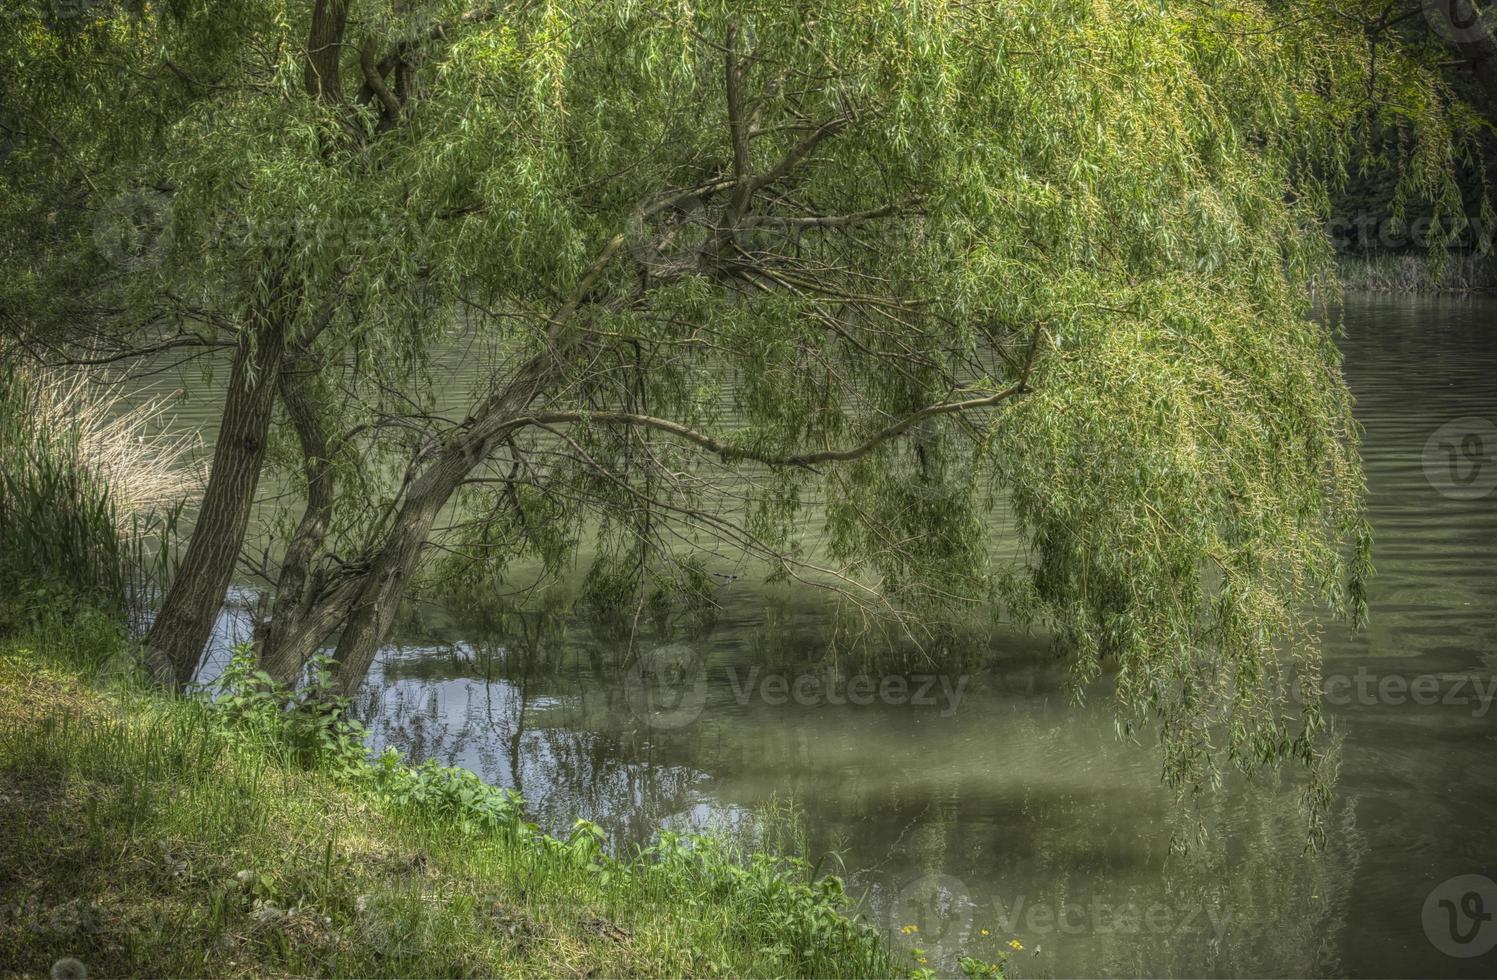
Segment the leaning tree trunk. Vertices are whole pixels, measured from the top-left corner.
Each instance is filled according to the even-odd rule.
[[[283,361],[280,382],[281,401],[296,432],[301,446],[307,497],[304,513],[286,546],[270,612],[258,633],[260,665],[275,683],[289,687],[299,683],[305,667],[330,634],[345,620],[364,583],[363,577],[331,570],[315,560],[332,524],[335,488],[332,455],[340,450],[325,434],[310,389],[310,378],[314,370],[304,351]]]
[[[334,654],[337,665],[337,682],[343,694],[351,695],[363,681],[386,634],[392,625],[407,586],[417,567],[435,519],[477,461],[456,447],[414,484],[367,575],[350,613]]]
[[[625,242],[624,234],[612,237],[578,283],[567,303],[550,319],[545,351],[530,358],[506,387],[488,396],[473,413],[474,422],[464,435],[451,438],[428,469],[414,481],[382,546],[378,549],[349,606],[344,629],[335,650],[338,684],[344,694],[352,694],[362,683],[398,611],[399,604],[416,569],[437,515],[467,478],[547,387],[556,381],[577,338],[566,334],[566,328],[611,260]]]
[[[190,682],[220,611],[238,559],[265,456],[267,436],[275,401],[276,381],[284,340],[279,324],[260,330],[254,344],[248,335],[242,336],[235,354],[207,486],[192,537],[145,641],[148,663],[157,680],[173,688]]]
[[[291,353],[281,367],[278,385],[282,403],[296,432],[302,453],[307,500],[303,514],[287,545],[276,587],[271,611],[258,636],[261,667],[279,684],[290,686],[298,680],[310,652],[304,642],[298,642],[321,584],[312,571],[312,561],[331,524],[334,500],[334,478],[330,446],[310,390],[314,369],[305,356]]]
[[[146,639],[147,662],[157,679],[172,687],[190,682],[226,595],[241,548],[262,466],[286,343],[286,308],[274,303],[253,335],[242,335],[236,353],[208,484],[194,532],[161,608]],[[335,105],[342,101],[340,71],[341,47],[347,21],[348,0],[316,0],[304,57],[303,89],[311,99]],[[331,493],[327,480],[314,477],[309,482],[309,513],[297,537],[309,537],[304,550],[311,551],[325,526],[316,524],[324,512],[321,495]],[[306,582],[298,577],[294,591],[301,597]],[[306,570],[303,562],[292,570]],[[314,451],[313,460],[325,455]]]
[[[397,613],[407,587],[416,570],[436,517],[476,466],[483,462],[519,413],[523,412],[558,374],[566,348],[556,339],[565,318],[558,318],[549,341],[554,349],[531,358],[504,389],[491,395],[474,414],[477,421],[465,434],[448,441],[430,467],[411,484],[404,502],[351,603],[334,655],[337,666],[337,683],[344,694],[351,695],[363,681]]]

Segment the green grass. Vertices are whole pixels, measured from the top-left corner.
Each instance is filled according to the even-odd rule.
[[[139,685],[114,620],[85,606],[69,608],[56,598],[0,609],[0,974],[45,975],[61,957],[76,957],[92,975],[567,976],[865,976],[925,973],[854,915],[836,877],[814,878],[805,862],[740,853],[722,840],[674,837],[618,860],[603,854],[598,829],[582,821],[567,840],[544,835],[522,819],[518,800],[462,771],[404,765],[388,756],[369,766],[349,753],[340,724],[301,720],[288,728],[270,696],[243,684],[217,705],[161,695]]]

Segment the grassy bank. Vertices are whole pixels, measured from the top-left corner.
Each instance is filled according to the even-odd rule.
[[[836,878],[813,879],[804,862],[738,854],[724,842],[666,836],[657,846],[617,860],[601,852],[599,831],[584,822],[565,841],[544,835],[521,819],[519,800],[463,771],[403,765],[391,756],[366,763],[337,724],[314,708],[289,714],[247,685],[212,704],[153,693],[135,681],[114,619],[86,608],[68,609],[54,597],[7,606],[0,622],[0,974],[45,975],[62,957],[75,957],[91,975],[213,976],[226,975],[458,976],[897,975],[920,967],[888,949],[876,931],[853,917]]]
[[[1420,254],[1360,256],[1341,256],[1338,260],[1338,271],[1343,289],[1350,292],[1360,291],[1422,294],[1483,292],[1497,289],[1497,265],[1491,258],[1463,253],[1452,253],[1439,260]]]

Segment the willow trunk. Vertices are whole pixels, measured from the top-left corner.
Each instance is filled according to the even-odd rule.
[[[176,688],[191,681],[221,609],[240,553],[266,452],[266,443],[274,405],[284,335],[279,326],[266,326],[253,341],[247,333],[236,348],[209,477],[194,529],[180,564],[146,638],[147,661],[158,682]]]

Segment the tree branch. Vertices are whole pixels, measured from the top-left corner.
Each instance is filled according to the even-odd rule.
[[[819,463],[851,461],[868,454],[882,444],[899,436],[924,419],[992,407],[1029,391],[1028,379],[1037,350],[1041,329],[1037,327],[1028,350],[1019,381],[1007,389],[988,396],[940,403],[922,408],[887,426],[857,445],[851,447],[780,456],[730,446],[716,437],[671,420],[629,412],[603,411],[592,412],[582,411],[538,412],[511,420],[505,428],[566,423],[593,422],[632,425],[664,432],[684,439],[712,452],[726,457],[747,459],[773,466],[808,467]]]
[[[845,115],[828,120],[820,125],[790,150],[780,162],[763,174],[753,179],[750,189],[750,194],[783,178],[816,149],[823,142],[846,128],[851,119]]]
[[[750,215],[739,222],[740,227],[772,226],[796,229],[815,228],[834,228],[898,214],[905,208],[918,202],[912,202],[906,205],[887,205],[861,212],[836,215],[793,217],[766,215]]]
[[[744,77],[737,57],[736,46],[738,26],[736,22],[729,25],[726,35],[725,56],[725,87],[729,128],[734,157],[735,184],[729,211],[730,222],[740,216],[746,208],[753,189],[751,182],[748,132],[743,110],[741,84]]]
[[[360,61],[365,87],[377,97],[382,106],[382,114],[378,127],[378,131],[386,131],[398,123],[402,107],[400,100],[390,91],[383,78],[381,70],[375,59],[375,38],[369,37],[360,50]]]

